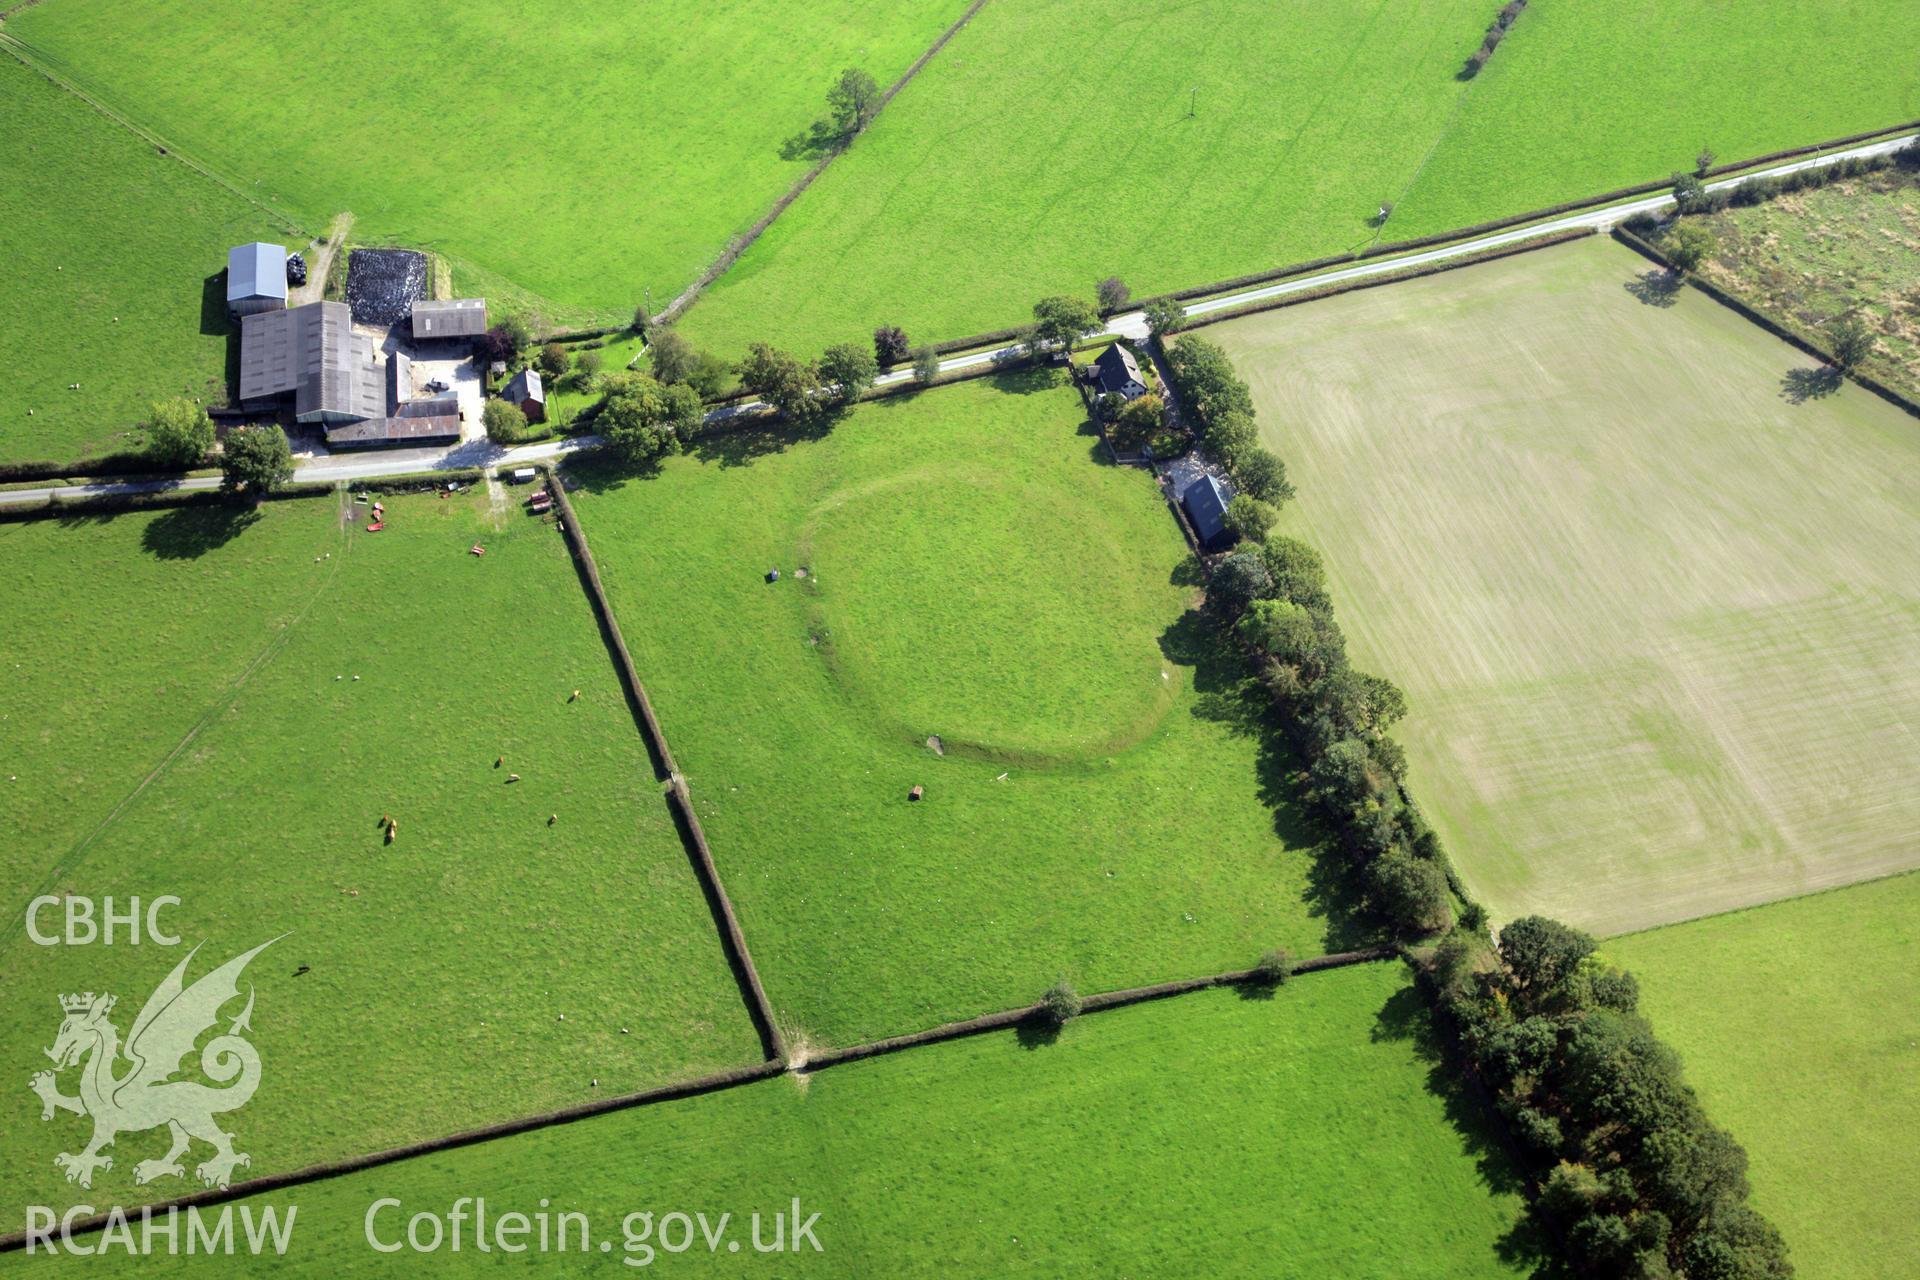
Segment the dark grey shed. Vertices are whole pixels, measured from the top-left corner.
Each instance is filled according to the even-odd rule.
[[[1215,550],[1232,540],[1226,519],[1228,496],[1219,481],[1212,474],[1205,474],[1190,484],[1182,495],[1181,501],[1203,549]]]
[[[521,408],[529,423],[541,423],[546,420],[545,397],[541,376],[537,370],[529,367],[520,369],[501,391],[501,398]]]

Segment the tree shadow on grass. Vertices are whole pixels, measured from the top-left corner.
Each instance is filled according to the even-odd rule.
[[[143,549],[163,560],[193,560],[223,546],[260,520],[262,514],[256,507],[217,503],[176,507],[167,510],[148,523],[142,535]]]
[[[1215,618],[1200,610],[1188,610],[1161,634],[1161,652],[1170,661],[1190,669],[1195,693],[1194,716],[1224,725],[1232,734],[1255,742],[1256,799],[1271,812],[1275,836],[1307,859],[1308,884],[1301,898],[1308,915],[1321,923],[1328,950],[1346,950],[1379,942],[1379,932],[1366,921],[1354,877],[1340,851],[1308,809],[1303,796],[1304,773],[1266,689],[1249,672],[1245,658]]]
[[[1798,405],[1832,396],[1839,390],[1844,380],[1840,372],[1831,366],[1823,365],[1812,368],[1801,367],[1789,370],[1782,378],[1781,395],[1791,404]]]
[[[1199,559],[1196,555],[1189,553],[1176,565],[1170,576],[1169,580],[1172,585],[1194,588],[1203,588],[1209,583]]]
[[[1628,281],[1623,286],[1632,296],[1645,305],[1661,308],[1670,308],[1675,304],[1683,285],[1681,277],[1672,271],[1662,268],[1653,268]]]
[[[1410,980],[1392,994],[1376,1013],[1369,1037],[1373,1043],[1410,1043],[1417,1059],[1427,1068],[1426,1089],[1442,1100],[1448,1120],[1459,1135],[1485,1184],[1496,1194],[1523,1194],[1526,1185],[1523,1173],[1493,1127],[1488,1105],[1448,1056],[1428,997]]]
[[[1053,1045],[1061,1038],[1062,1026],[1050,1018],[1036,1014],[1021,1019],[1015,1026],[1016,1039],[1021,1047],[1028,1050],[1034,1050]]]

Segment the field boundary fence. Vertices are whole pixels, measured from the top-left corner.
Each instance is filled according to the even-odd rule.
[[[674,298],[656,319],[658,323],[670,324],[685,312],[711,284],[728,270],[765,232],[858,138],[857,134],[841,142],[815,163],[748,229],[733,239],[681,294]],[[989,1],[973,0],[968,9],[938,37],[894,83],[880,94],[874,112],[875,118],[937,54]],[[860,131],[871,127],[871,120]]]
[[[1866,390],[1916,418],[1920,418],[1920,403],[1902,391],[1857,368],[1845,368],[1831,350],[1814,336],[1801,331],[1784,319],[1768,314],[1733,291],[1691,272],[1681,272],[1660,247],[1623,226],[1612,229],[1617,241],[1732,311],[1798,350],[1821,361],[1835,371],[1837,376],[1849,379]]]
[[[678,768],[604,590],[597,563],[558,473],[548,470],[546,486],[560,512],[562,529],[621,679],[635,718],[661,778],[668,784],[668,802],[712,910],[720,924],[725,946],[768,1060],[783,1061],[786,1051],[771,1005],[749,949],[738,916],[723,885],[686,782]]]
[[[974,1035],[1033,1023],[1043,1006],[1031,1005],[819,1054],[802,1064],[769,1059],[639,1091],[595,1099],[356,1156],[317,1163],[155,1202],[147,1207],[156,1213],[192,1206],[207,1206],[320,1182],[377,1167],[621,1111],[692,1098],[776,1078],[789,1072],[807,1072]],[[1265,980],[1257,969],[1236,971],[1090,995],[1082,1002],[1085,1015],[1220,987],[1261,985]],[[1392,947],[1377,947],[1305,958],[1292,968],[1293,977],[1393,959],[1399,953]],[[99,1231],[111,1221],[111,1212],[76,1220],[66,1230],[75,1236]],[[25,1231],[0,1236],[0,1254],[24,1249]]]

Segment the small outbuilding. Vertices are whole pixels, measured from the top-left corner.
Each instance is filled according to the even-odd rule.
[[[1231,532],[1226,521],[1226,510],[1229,497],[1217,478],[1210,474],[1204,474],[1186,487],[1180,502],[1193,527],[1203,549],[1214,550],[1231,542]]]
[[[1146,393],[1147,387],[1132,351],[1119,342],[1114,342],[1093,363],[1092,380],[1097,394],[1113,394],[1130,401]]]
[[[522,368],[506,385],[501,392],[501,398],[518,406],[525,415],[528,423],[541,423],[546,420],[545,397],[541,376],[535,368]]]
[[[414,341],[430,341],[478,338],[488,331],[485,299],[464,299],[415,301],[411,308],[411,328]]]
[[[254,242],[230,249],[228,260],[226,296],[230,313],[236,317],[286,309],[288,298],[287,253],[282,245]]]

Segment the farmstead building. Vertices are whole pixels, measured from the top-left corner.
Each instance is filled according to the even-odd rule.
[[[1093,362],[1093,380],[1097,394],[1113,394],[1130,401],[1144,394],[1147,388],[1133,353],[1116,341]]]
[[[281,245],[262,242],[254,242],[231,249],[228,258],[226,298],[230,313],[237,317],[286,309],[288,296],[286,251]]]

